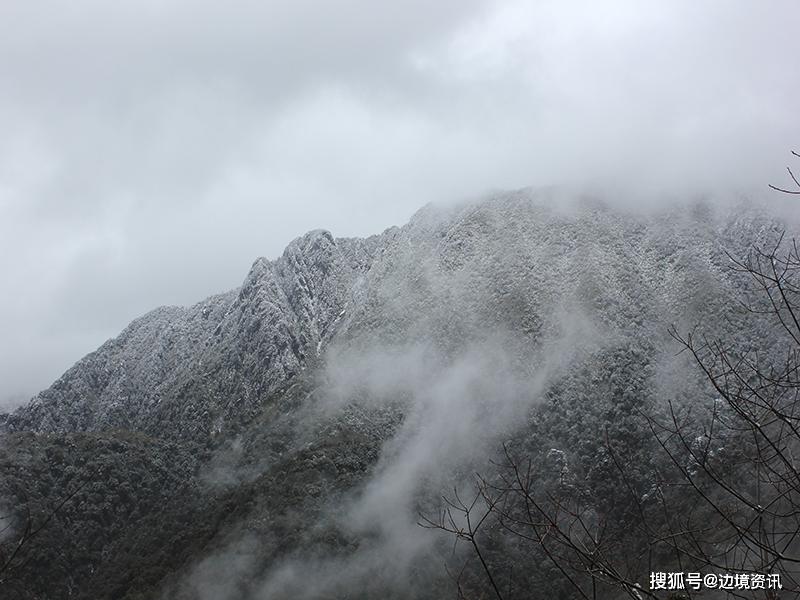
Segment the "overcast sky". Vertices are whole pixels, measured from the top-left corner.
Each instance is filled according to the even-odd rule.
[[[764,189],[765,182],[781,182],[791,149],[800,145],[800,46],[797,33],[800,5],[796,0],[762,2],[677,0],[489,2],[477,0],[218,2],[203,0],[71,1],[1,0],[0,15],[0,404],[32,395],[142,312],[163,304],[187,304],[238,285],[257,256],[275,257],[293,237],[322,226],[338,236],[372,234],[404,221],[425,202],[472,197],[489,190],[548,184],[627,185],[644,193],[684,194],[697,190]]]

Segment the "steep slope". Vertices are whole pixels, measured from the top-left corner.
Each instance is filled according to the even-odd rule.
[[[422,208],[407,224],[366,240],[339,239],[319,230],[295,240],[276,261],[257,260],[241,288],[188,308],[161,308],[136,321],[8,419],[9,434],[0,449],[1,498],[20,498],[26,484],[38,489],[40,513],[69,487],[52,468],[51,455],[67,452],[77,471],[69,481],[92,481],[92,494],[81,494],[67,522],[57,515],[46,543],[69,537],[81,549],[68,556],[88,563],[73,571],[65,561],[35,565],[36,589],[49,597],[182,598],[247,598],[440,597],[449,590],[438,539],[415,526],[419,510],[437,510],[437,498],[487,465],[502,443],[509,440],[543,456],[565,454],[590,490],[612,508],[615,502],[599,441],[606,434],[631,447],[631,456],[646,461],[647,449],[634,415],[670,400],[701,403],[711,396],[675,351],[667,327],[685,330],[698,325],[741,346],[776,337],[768,319],[739,310],[739,301],[751,298],[741,276],[729,270],[727,252],[742,257],[750,244],[771,242],[787,224],[769,214],[696,204],[633,214],[592,199],[566,202],[556,194],[522,191],[463,206]],[[104,497],[116,498],[119,482],[98,480],[91,467],[92,447],[136,482],[148,463],[162,470],[148,489],[97,513]],[[108,519],[109,526],[82,540],[81,519]],[[126,430],[126,452],[104,449],[120,430]],[[532,571],[538,586],[557,585],[544,572]],[[143,457],[128,466],[124,454]]]
[[[8,428],[15,431],[32,430],[43,432],[95,431],[123,429],[145,432],[159,437],[207,440],[220,432],[227,422],[250,418],[266,398],[285,385],[316,358],[320,345],[333,334],[338,316],[353,302],[359,284],[383,238],[334,240],[329,232],[319,230],[294,240],[277,260],[257,259],[240,288],[208,299],[191,307],[161,307],[134,321],[120,334],[74,365],[58,381],[8,418]]]

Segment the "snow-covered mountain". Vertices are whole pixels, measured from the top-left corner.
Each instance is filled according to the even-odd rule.
[[[206,437],[218,433],[228,419],[252,415],[267,397],[284,387],[316,357],[322,345],[334,335],[339,317],[357,301],[359,287],[390,232],[364,240],[334,239],[328,231],[316,230],[294,240],[277,260],[256,259],[241,287],[207,299],[191,307],[160,307],[134,321],[118,336],[78,362],[58,380],[10,418],[10,427],[19,430],[28,429],[43,432],[100,431],[111,429],[128,429],[160,436]]]
[[[555,193],[525,190],[459,206],[422,208],[408,224],[365,239],[339,238],[319,229],[294,240],[277,260],[257,259],[241,287],[188,307],[161,307],[138,319],[7,418],[0,470],[6,478],[0,497],[20,501],[25,477],[36,488],[41,511],[82,478],[92,481],[85,496],[59,514],[41,544],[69,539],[77,545],[64,560],[30,566],[34,588],[52,598],[82,597],[157,598],[157,593],[189,598],[353,597],[346,593],[391,597],[434,597],[448,589],[447,578],[430,559],[440,549],[414,527],[415,511],[480,464],[506,439],[535,438],[590,458],[585,442],[598,434],[596,420],[632,396],[648,404],[702,393],[698,376],[684,376],[667,328],[705,327],[740,344],[771,334],[767,321],[736,310],[749,293],[726,255],[743,256],[751,244],[772,241],[788,225],[766,212],[696,203],[632,213],[592,198],[566,202]],[[546,435],[536,428],[549,419],[556,423]],[[398,585],[416,572],[417,585]],[[392,555],[395,566],[373,560]],[[315,575],[297,573],[312,563]],[[103,526],[84,527],[87,518]]]
[[[251,417],[268,397],[284,388],[334,342],[365,338],[366,343],[428,341],[455,347],[497,328],[535,342],[558,326],[559,311],[568,307],[617,332],[637,329],[637,335],[663,337],[663,323],[692,322],[692,315],[708,301],[731,296],[735,287],[725,269],[729,262],[723,251],[769,236],[780,228],[780,223],[759,219],[752,221],[699,206],[687,214],[686,207],[649,215],[630,216],[590,201],[564,209],[550,205],[548,196],[523,192],[457,208],[425,207],[406,225],[366,239],[334,238],[330,232],[316,229],[293,241],[277,260],[257,259],[240,288],[209,298],[191,307],[161,307],[133,321],[120,335],[87,356],[10,418],[11,429],[47,432],[92,431],[120,428],[161,436],[209,436],[220,432],[231,418]]]

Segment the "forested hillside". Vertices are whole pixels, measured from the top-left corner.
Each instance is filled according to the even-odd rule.
[[[341,239],[317,230],[295,240],[277,260],[258,259],[240,288],[188,307],[162,307],[138,319],[1,422],[0,501],[9,525],[0,538],[0,588],[11,598],[227,599],[300,598],[479,598],[669,597],[648,587],[651,571],[781,571],[785,585],[796,589],[797,536],[794,397],[798,388],[791,307],[798,291],[790,245],[797,224],[766,210],[699,201],[634,211],[597,198],[566,198],[563,192],[522,190],[463,205],[423,208],[405,225],[366,239]],[[789,256],[782,280],[787,297],[775,309],[759,278],[742,266],[766,268]],[[761,263],[747,262],[754,246],[766,250]]]

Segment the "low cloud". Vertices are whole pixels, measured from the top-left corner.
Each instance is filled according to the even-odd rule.
[[[468,344],[455,355],[445,354],[424,342],[395,346],[375,344],[354,348],[332,347],[317,381],[313,408],[306,407],[296,445],[302,445],[302,434],[315,428],[310,424],[335,420],[355,406],[371,411],[399,409],[405,417],[396,433],[383,443],[379,459],[364,483],[324,508],[311,527],[333,527],[347,538],[359,539],[359,546],[345,552],[320,553],[311,543],[273,561],[265,571],[245,570],[238,578],[224,579],[229,585],[212,598],[229,598],[234,590],[248,590],[246,597],[260,600],[264,598],[319,597],[358,590],[373,594],[387,587],[413,594],[416,585],[429,585],[425,572],[438,578],[441,562],[449,551],[449,541],[417,526],[420,510],[436,510],[440,492],[474,484],[474,470],[483,468],[504,441],[513,437],[526,422],[531,408],[541,401],[544,390],[579,358],[603,344],[590,322],[576,314],[562,322],[553,338],[530,345],[527,353],[518,353],[518,341],[493,332]],[[200,589],[207,575],[224,569],[231,556],[242,556],[236,541],[221,555],[204,560],[185,577],[183,590]],[[234,465],[229,479],[237,479]]]

